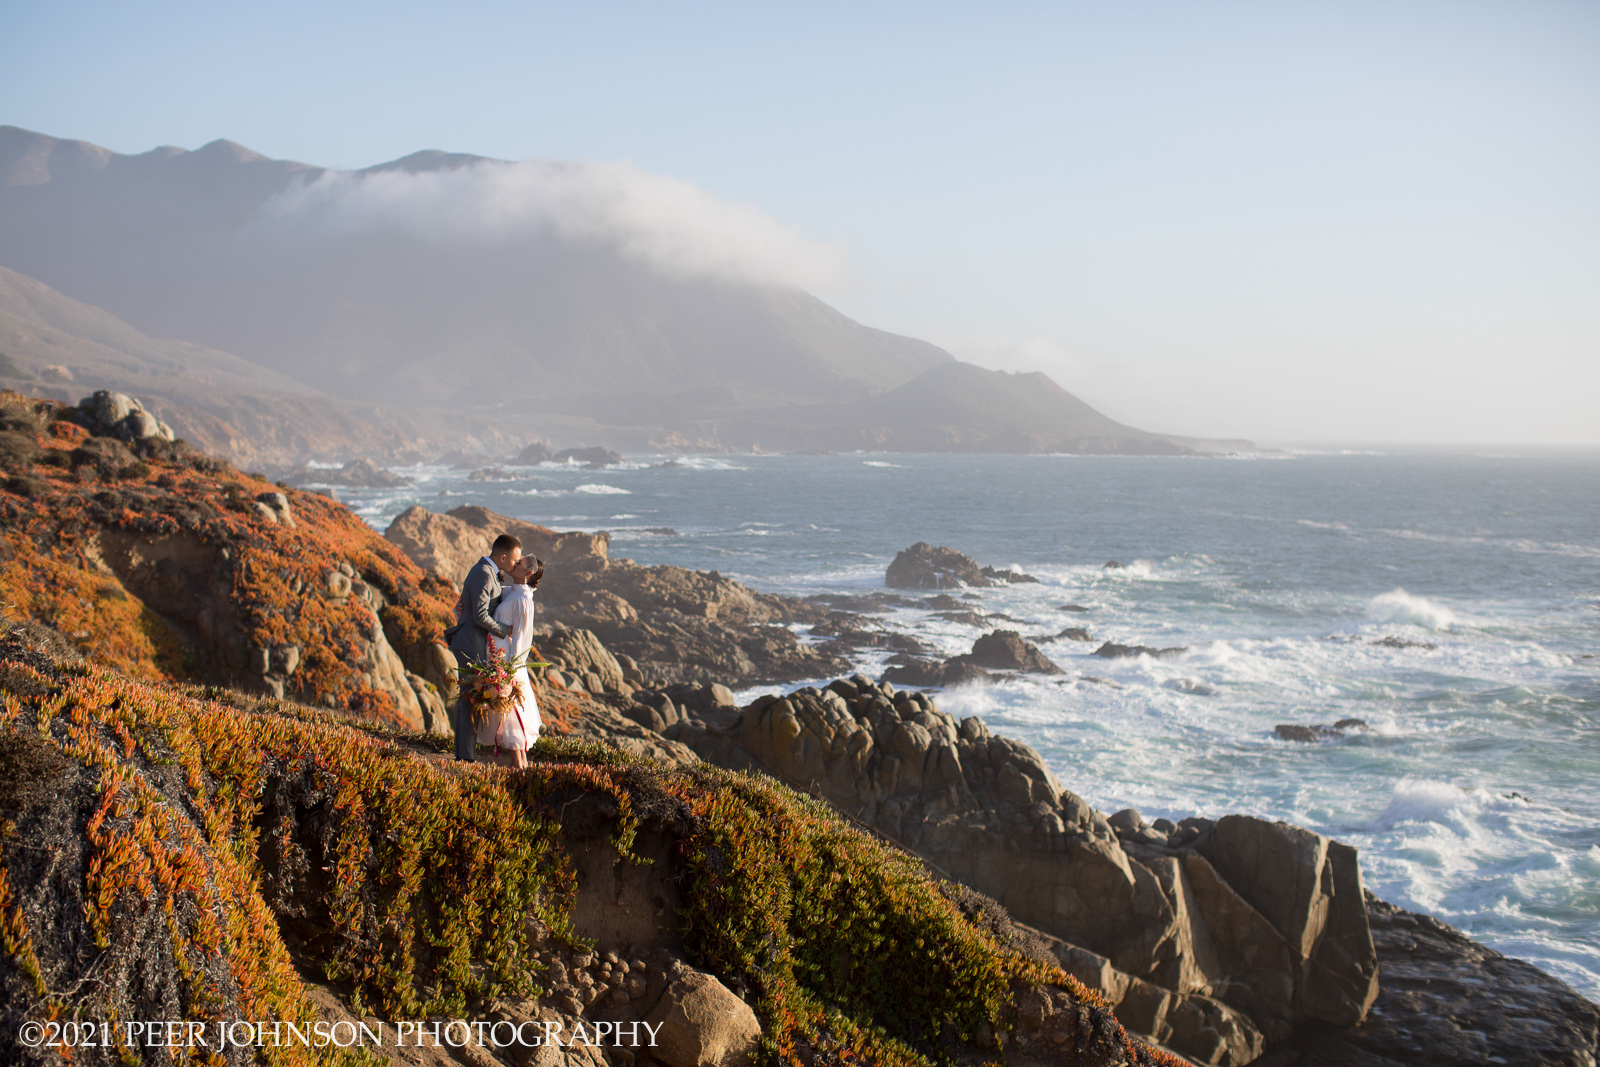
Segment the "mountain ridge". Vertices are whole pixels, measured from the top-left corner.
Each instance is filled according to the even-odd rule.
[[[294,381],[348,412],[383,409],[404,436],[514,442],[540,438],[634,449],[851,449],[1139,452],[1215,452],[1219,447],[1148,433],[1108,419],[1047,378],[953,380],[952,355],[928,342],[859,324],[802,289],[700,270],[652,261],[630,244],[698,239],[693,227],[642,234],[625,230],[639,221],[571,198],[584,181],[659,181],[624,169],[589,172],[583,164],[514,163],[429,149],[353,172],[270,158],[220,138],[194,151],[163,147],[133,156],[4,125],[0,130],[0,264],[113,316],[148,338],[178,338]],[[357,432],[343,447],[302,434],[305,452],[281,461],[384,454],[376,439]],[[523,222],[495,229],[496,209],[554,195]],[[559,229],[568,209],[602,212],[572,233]],[[273,437],[258,423],[240,441]],[[469,182],[424,190],[412,182]],[[467,202],[504,193],[512,201]],[[648,186],[643,204],[668,186]]]

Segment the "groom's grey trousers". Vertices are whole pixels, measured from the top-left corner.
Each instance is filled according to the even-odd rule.
[[[453,720],[455,735],[455,758],[470,761],[475,758],[476,734],[471,721],[471,710],[466,697],[462,696],[458,700],[454,709]]]

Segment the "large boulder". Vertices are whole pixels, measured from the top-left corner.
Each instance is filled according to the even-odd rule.
[[[524,553],[537,556],[552,565],[568,565],[580,559],[607,558],[610,536],[605,533],[560,532],[497,514],[479,506],[466,505],[442,515],[414,505],[394,519],[383,535],[419,566],[457,586],[476,561],[484,556],[499,533],[509,533],[522,540]]]
[[[652,1029],[659,1027],[651,1054],[669,1067],[743,1067],[751,1062],[761,1031],[760,1024],[752,1009],[712,975],[681,966],[646,1021]]]
[[[925,542],[918,542],[897,554],[887,569],[885,583],[889,588],[934,589],[954,588],[963,586],[986,587],[993,585],[994,581],[985,575],[975,561],[958,551],[945,547],[934,547]]]
[[[1218,821],[1210,834],[1197,841],[1196,849],[1283,938],[1294,966],[1295,1010],[1302,1017],[1346,1025],[1361,1021],[1377,995],[1377,959],[1366,915],[1364,892],[1355,850],[1306,829],[1243,815],[1230,815]]]
[[[111,435],[127,440],[135,441],[153,438],[170,442],[176,438],[171,428],[145,409],[142,401],[119,392],[101,390],[80,401],[78,407],[83,420],[93,432]]]

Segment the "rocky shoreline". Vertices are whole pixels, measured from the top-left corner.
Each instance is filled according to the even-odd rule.
[[[705,670],[720,653],[703,645],[693,673],[657,654],[649,669],[611,647],[649,648],[667,619],[727,617],[736,625],[701,628],[701,643],[738,641],[742,616],[724,605],[759,603],[768,616],[844,636],[839,653],[873,640],[870,618],[840,608],[875,605],[765,598],[716,576],[608,559],[602,535],[559,535],[470,507],[443,516],[409,511],[385,535],[426,568],[463,570],[478,547],[453,519],[486,543],[492,529],[510,528],[553,555],[564,551],[570,577],[546,599],[559,622],[540,645],[565,674],[612,706],[638,751],[640,731],[674,746],[653,755],[683,760],[688,752],[718,767],[766,773],[816,796],[929,864],[930,870],[985,893],[1034,934],[1061,966],[1107,999],[1128,1029],[1197,1063],[1294,1065],[1411,1063],[1420,1041],[1441,1064],[1480,1045],[1509,1063],[1582,1063],[1597,1050],[1596,1009],[1560,982],[1519,961],[1508,961],[1434,920],[1401,912],[1365,893],[1355,849],[1300,828],[1243,816],[1148,825],[1132,810],[1103,816],[1058,783],[1032,748],[991,734],[976,717],[956,722],[928,694],[896,687],[895,673],[921,686],[959,684],[992,671],[1050,672],[1059,669],[1016,631],[995,631],[979,639],[971,653],[942,662],[914,657],[880,683],[860,674],[737,707],[730,687],[747,685],[762,672]],[[918,544],[903,552],[889,574],[902,589],[946,589],[1028,577],[992,572],[951,550]],[[1170,650],[1107,645],[1100,656],[1161,654]],[[1427,950],[1395,932],[1401,928],[1427,931]],[[703,616],[685,595],[713,592]],[[598,739],[616,729],[616,720],[588,727]],[[1510,995],[1518,975],[1536,997]],[[459,560],[426,545],[456,545]]]
[[[1055,667],[1019,631],[995,629],[967,654],[941,662],[867,614],[903,593],[848,600],[799,600],[759,593],[720,575],[611,558],[605,534],[561,533],[467,506],[442,515],[415,508],[398,517],[381,540],[337,502],[264,482],[199,455],[111,403],[74,409],[4,397],[1,583],[56,658],[84,650],[132,678],[207,683],[206,699],[292,701],[355,712],[371,726],[443,732],[457,666],[437,638],[459,577],[503,529],[550,562],[536,646],[553,667],[537,679],[540,703],[553,725],[662,766],[760,772],[812,796],[961,889],[962,906],[1036,958],[1060,967],[1113,1008],[1120,1025],[1197,1063],[1383,1067],[1393,1063],[1595,1063],[1599,1011],[1564,984],[1426,917],[1407,914],[1365,894],[1356,850],[1305,829],[1239,815],[1146,824],[1137,812],[1099,813],[1059,782],[1033,749],[940,710],[934,694],[849,672],[849,655],[860,648],[893,649],[940,684],[997,671],[1047,672]],[[1066,999],[1023,999],[1017,1053],[1052,1063],[1053,1035],[1110,1033]],[[971,581],[1027,581],[923,544],[912,547],[909,589],[952,589]],[[621,962],[642,962],[649,992],[668,980],[669,960],[623,955],[587,964],[590,990],[604,977],[608,997],[632,988]],[[737,705],[733,687],[832,678],[828,683]],[[953,612],[968,602],[940,592]]]

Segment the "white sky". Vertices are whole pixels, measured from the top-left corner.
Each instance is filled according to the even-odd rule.
[[[229,138],[272,156],[356,168],[431,147],[493,156],[622,165],[751,209],[750,233],[795,233],[844,261],[814,291],[862,323],[928,338],[988,367],[1042,370],[1112,414],[1153,430],[1281,441],[1600,443],[1600,3],[1506,2],[1141,3],[692,5],[688,4],[97,3],[0,0],[0,121],[129,152]]]

